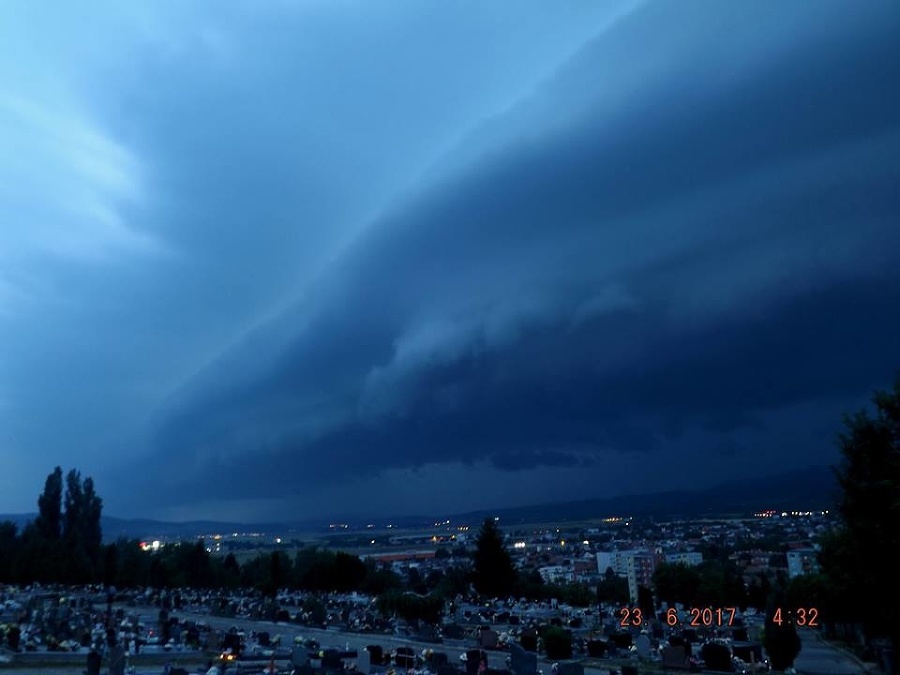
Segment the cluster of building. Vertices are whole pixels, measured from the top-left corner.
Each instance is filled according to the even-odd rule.
[[[748,584],[754,580],[781,572],[791,577],[817,572],[817,547],[814,542],[834,524],[833,516],[827,512],[792,511],[788,512],[763,511],[745,519],[680,521],[639,520],[627,517],[608,518],[589,524],[582,523],[527,529],[506,523],[498,523],[505,533],[508,549],[517,565],[524,572],[537,570],[545,582],[597,585],[609,571],[628,580],[630,595],[636,599],[638,586],[652,587],[653,574],[661,563],[680,563],[693,566],[703,564],[705,551],[715,548],[727,550]],[[436,521],[433,528],[406,529],[393,526],[383,533],[374,533],[375,526],[368,526],[358,542],[344,525],[336,526],[340,538],[328,542],[333,548],[346,550],[391,566],[397,573],[406,574],[414,567],[425,573],[461,564],[464,560],[457,556],[437,555],[443,549],[444,553],[473,548],[477,526],[443,521]],[[290,543],[286,535],[254,533],[248,534],[229,533],[208,538],[214,554],[245,547],[286,548]],[[160,544],[154,540],[147,548],[154,551]]]
[[[615,575],[628,579],[632,599],[636,597],[638,585],[651,587],[654,573],[661,563],[679,563],[692,566],[700,565],[704,560],[703,551],[715,548],[731,551],[730,556],[748,584],[760,576],[784,571],[790,578],[818,571],[816,540],[833,526],[834,520],[828,512],[764,512],[751,518],[735,520],[667,522],[637,521],[629,518],[613,519],[596,527],[566,527],[528,531],[510,531],[507,535],[508,546],[521,569],[538,569],[545,582],[598,584],[610,568]]]

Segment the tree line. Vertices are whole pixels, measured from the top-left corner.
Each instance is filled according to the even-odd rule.
[[[49,582],[80,584],[95,581],[102,566],[102,533],[100,521],[103,500],[97,495],[92,477],[82,478],[78,470],[72,469],[64,476],[60,466],[47,476],[44,489],[38,500],[39,515],[19,533],[16,524],[9,521],[0,523],[0,580],[16,583]]]
[[[502,535],[493,520],[486,520],[472,555],[461,545],[451,551],[440,548],[435,557],[451,564],[424,574],[414,567],[401,576],[388,566],[347,553],[314,548],[302,549],[292,557],[282,550],[259,555],[240,564],[234,555],[212,555],[202,539],[165,546],[154,552],[143,551],[138,540],[123,538],[105,545],[102,541],[101,519],[103,502],[96,492],[93,479],[72,468],[65,476],[59,466],[47,476],[43,492],[38,496],[38,516],[20,532],[14,522],[0,522],[0,582],[24,584],[34,583],[99,584],[119,588],[255,589],[271,597],[280,589],[320,592],[361,592],[380,597],[380,606],[391,612],[427,620],[434,617],[435,607],[446,599],[475,591],[496,597],[512,595],[534,599],[554,598],[580,607],[591,605],[594,594],[585,584],[547,585],[536,571],[519,573],[505,549]]]

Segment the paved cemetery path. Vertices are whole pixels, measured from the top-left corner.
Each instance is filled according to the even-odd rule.
[[[249,619],[220,617],[208,614],[171,610],[170,616],[207,623],[213,630],[226,630],[234,626],[247,632],[252,630],[269,632],[271,636],[281,635],[281,648],[291,648],[295,636],[315,639],[324,648],[333,647],[341,649],[362,650],[368,645],[381,645],[387,653],[399,646],[410,646],[418,653],[427,648],[446,653],[451,663],[459,663],[459,657],[473,647],[469,645],[446,643],[437,644],[417,641],[381,633],[356,633],[319,629],[288,623]],[[159,609],[153,606],[121,607],[127,614],[138,613],[147,624],[155,622]],[[487,651],[489,668],[505,669],[508,651]],[[585,667],[585,675],[609,675],[609,668]],[[537,667],[546,675],[550,673],[550,662],[539,658]]]
[[[473,647],[429,643],[412,640],[382,633],[356,633],[312,628],[291,623],[278,622],[241,618],[231,618],[187,611],[170,610],[170,616],[196,621],[203,621],[215,630],[226,630],[235,626],[247,632],[252,630],[269,632],[271,636],[281,635],[281,648],[291,649],[295,636],[314,639],[320,643],[323,649],[330,647],[341,649],[360,650],[371,644],[381,645],[387,653],[398,646],[412,646],[418,654],[422,649],[429,648],[447,653],[449,658],[459,660],[459,656]],[[127,613],[138,613],[147,625],[155,622],[159,609],[153,606],[127,607],[121,607]],[[489,667],[503,668],[508,651],[489,651]]]
[[[865,666],[858,658],[848,652],[837,648],[821,640],[817,632],[813,630],[798,629],[802,644],[802,649],[795,662],[795,667],[799,675],[857,675],[868,672]]]

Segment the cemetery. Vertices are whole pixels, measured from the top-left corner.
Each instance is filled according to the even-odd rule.
[[[748,673],[768,668],[759,644],[748,639],[748,629],[739,618],[731,629],[672,629],[659,620],[646,627],[623,628],[612,609],[600,614],[555,603],[517,600],[476,603],[459,597],[440,624],[416,627],[404,621],[375,616],[371,598],[361,595],[325,598],[322,604],[334,624],[311,622],[302,635],[293,634],[298,622],[268,622],[225,628],[215,612],[207,612],[208,620],[196,618],[197,606],[180,613],[174,606],[186,604],[158,593],[140,599],[156,601],[152,607],[118,599],[117,603],[97,589],[58,588],[10,591],[0,596],[0,635],[6,658],[21,666],[31,663],[77,664],[86,674],[163,671],[171,661],[194,672],[219,666],[221,673],[285,672],[331,675],[346,672],[388,675],[580,675],[586,672],[621,675],[669,671]],[[379,629],[358,630],[360,621]],[[249,601],[235,598],[239,605]]]

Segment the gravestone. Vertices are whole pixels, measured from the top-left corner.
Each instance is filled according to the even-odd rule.
[[[584,667],[580,662],[574,661],[564,661],[559,663],[558,675],[584,675]]]
[[[398,667],[405,668],[412,668],[415,664],[415,651],[410,647],[397,647],[395,654],[395,663]]]
[[[465,635],[465,629],[457,624],[448,624],[443,627],[443,634],[445,638],[457,640],[458,639],[463,639]]]
[[[520,644],[526,651],[535,652],[537,651],[537,646],[538,638],[536,629],[528,627],[522,630],[520,638]]]
[[[663,669],[688,669],[685,647],[683,645],[671,646],[663,647],[662,654]]]
[[[691,656],[692,652],[691,643],[682,635],[674,635],[670,636],[668,641],[670,646],[683,646],[687,657]]]
[[[370,655],[371,659],[371,663],[378,665],[384,665],[384,653],[382,647],[378,645],[368,645],[365,649]]]
[[[730,672],[733,670],[730,649],[725,644],[711,643],[705,643],[701,649],[701,657],[705,663],[706,669],[711,670],[725,672]]]
[[[759,643],[741,642],[734,642],[732,645],[732,652],[735,657],[747,663],[762,663],[762,647]]]
[[[112,646],[109,653],[109,669],[110,675],[125,675],[126,660],[125,649],[122,644],[117,644]]]
[[[642,634],[636,638],[634,642],[637,655],[642,658],[648,658],[650,654],[650,641],[648,635]]]
[[[444,652],[432,652],[429,658],[429,662],[432,668],[436,668],[442,665],[449,663],[448,655]]]
[[[587,652],[589,657],[594,658],[601,658],[606,654],[607,648],[607,643],[601,640],[589,640],[587,643]]]
[[[437,626],[430,624],[425,624],[420,626],[417,637],[418,640],[429,642],[437,642],[439,637],[438,629]]]
[[[336,649],[329,649],[324,652],[322,659],[322,668],[326,670],[342,670],[343,666],[343,663],[341,659],[340,654]]]
[[[732,637],[735,642],[748,642],[748,630],[744,627],[737,627],[732,629]]]
[[[472,649],[465,652],[466,658],[465,664],[467,675],[477,675],[481,663],[483,660],[486,664],[488,660],[487,653],[479,649]]]
[[[88,654],[86,660],[86,671],[87,675],[100,675],[101,669],[101,656],[97,651],[92,649]]]
[[[623,665],[621,668],[621,675],[638,675],[638,670],[636,666],[628,665]]]
[[[536,675],[538,670],[537,665],[537,654],[533,652],[529,652],[519,645],[512,643],[510,645],[510,668],[513,675]]]
[[[622,633],[618,632],[611,635],[611,639],[612,641],[618,649],[629,649],[633,642],[631,633]]]
[[[198,628],[194,625],[188,627],[185,637],[185,641],[190,645],[198,645],[200,638],[200,633]]]
[[[356,657],[356,670],[364,675],[369,675],[372,669],[371,664],[371,658],[369,652],[365,650],[361,650]]]
[[[235,654],[239,654],[241,650],[241,639],[237,632],[233,633],[230,632],[224,636],[222,642],[222,650],[226,652],[230,651]]]
[[[308,653],[306,647],[298,646],[292,649],[291,654],[291,664],[294,666],[301,666],[308,663],[309,661]]]
[[[491,629],[481,630],[480,644],[482,648],[489,649],[493,649],[497,647],[499,637],[497,632]]]

